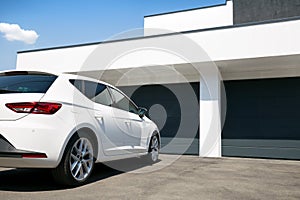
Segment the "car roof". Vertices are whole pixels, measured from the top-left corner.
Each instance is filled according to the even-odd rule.
[[[62,76],[70,78],[84,80],[91,81],[103,84],[117,89],[116,87],[106,82],[99,80],[98,80],[94,78],[89,77],[75,74],[68,73],[64,73],[63,75],[62,73]]]
[[[137,108],[138,107],[132,99],[127,96],[123,91],[112,85],[106,82],[92,78],[80,75],[74,74],[70,74],[67,73],[63,74],[63,76],[69,79],[73,79],[82,80],[90,81],[100,83],[110,87],[118,91],[128,98],[130,102],[134,104]]]
[[[60,74],[55,73],[51,73],[42,71],[35,71],[19,70],[2,70],[4,71],[0,71],[0,76],[3,75],[1,76],[6,75],[39,75],[37,74],[44,75],[54,75],[58,76]]]

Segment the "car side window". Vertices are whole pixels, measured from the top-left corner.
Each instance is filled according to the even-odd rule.
[[[110,106],[112,105],[112,100],[108,90],[107,86],[103,84],[90,81],[82,80],[70,80],[70,81],[79,91],[83,93],[86,97],[95,102],[103,105]]]
[[[112,100],[107,87],[105,85],[104,89],[102,86],[103,86],[102,84],[98,84],[97,88],[97,92],[96,96],[91,99],[93,101],[100,104],[110,106],[112,105]]]
[[[128,98],[118,91],[113,88],[109,87],[111,88],[109,88],[114,99],[114,102],[113,107],[114,107],[130,112],[137,114],[138,113],[138,109],[137,108]]]

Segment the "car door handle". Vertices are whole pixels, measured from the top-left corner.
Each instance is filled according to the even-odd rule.
[[[132,123],[129,121],[124,121],[125,124],[130,125]]]
[[[103,117],[104,116],[97,115],[94,116],[98,119],[101,119],[102,121]]]

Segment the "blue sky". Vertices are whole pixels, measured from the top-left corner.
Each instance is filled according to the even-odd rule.
[[[39,35],[34,44],[31,44],[20,41],[9,41],[5,36],[0,26],[0,70],[11,69],[15,69],[17,51],[24,50],[51,47],[102,41],[121,32],[136,28],[143,28],[143,17],[147,15],[200,7],[224,3],[226,0],[0,0],[0,24],[18,24],[22,30],[33,30]]]

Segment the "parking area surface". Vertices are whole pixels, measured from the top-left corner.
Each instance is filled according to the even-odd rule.
[[[115,166],[124,166],[128,172],[124,173],[101,164],[97,164],[93,174],[89,183],[83,186],[72,188],[66,188],[56,185],[53,181],[50,174],[47,170],[16,169],[8,169],[0,168],[0,200],[10,199],[14,200],[19,199],[61,199],[65,200],[84,199],[162,199],[300,199],[300,161],[233,158],[199,158],[195,156],[182,156],[178,159],[173,155],[161,155],[161,161],[152,166],[144,166],[139,159],[129,159],[124,162],[115,163]]]

